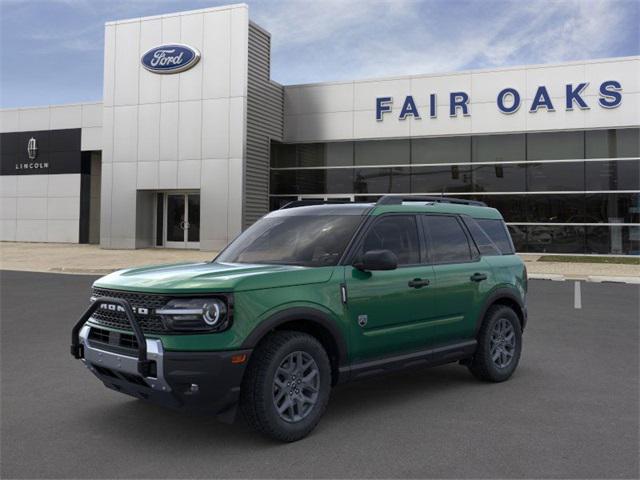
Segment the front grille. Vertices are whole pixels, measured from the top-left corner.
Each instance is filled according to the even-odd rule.
[[[133,313],[136,319],[141,328],[144,333],[162,333],[168,330],[162,322],[160,317],[154,313],[156,309],[163,307],[169,300],[167,297],[160,295],[136,293],[98,288],[92,288],[92,296],[97,297],[108,297],[124,299],[128,301],[133,308],[144,308],[148,309],[149,314],[143,314]],[[132,331],[131,326],[124,312],[115,310],[109,310],[98,308],[91,317],[93,322],[102,326]]]

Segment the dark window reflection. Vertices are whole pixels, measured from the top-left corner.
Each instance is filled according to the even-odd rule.
[[[506,222],[528,222],[527,210],[527,200],[531,197],[524,195],[474,195],[470,198],[485,202],[488,206],[499,210]]]
[[[528,196],[527,207],[527,222],[549,222],[553,223],[570,222],[576,222],[583,223],[585,216],[585,198],[584,194],[570,194],[562,195],[536,194]]]
[[[618,226],[612,226],[610,227],[586,227],[586,235],[587,253],[606,254],[615,254],[640,255],[640,227],[634,226],[630,227]]]
[[[353,185],[353,193],[408,193],[410,190],[410,169],[406,167],[398,167],[394,168],[360,168],[355,170]]]
[[[586,158],[607,158],[630,157],[636,157],[640,156],[640,129],[614,129],[589,131],[585,132]]]
[[[640,161],[636,160],[619,160],[615,161],[591,162],[586,162],[586,190],[636,190],[640,189]]]
[[[377,141],[363,141],[355,142],[355,165],[385,165],[410,164],[410,140],[379,140]]]
[[[584,176],[585,162],[568,162],[566,163],[530,163],[527,167],[527,173],[528,191],[584,191]]]
[[[270,211],[277,210],[281,208],[285,205],[293,201],[295,201],[299,198],[296,196],[292,196],[288,197],[270,197],[269,209]]]
[[[526,145],[525,134],[510,134],[508,135],[490,135],[473,137],[473,155],[472,162],[496,162],[526,160]]]
[[[584,132],[579,131],[577,132],[559,132],[537,133],[527,134],[527,160],[533,160],[575,159],[580,159],[584,158]]]
[[[640,223],[640,193],[607,193],[603,194],[586,194],[586,204],[585,223]]]
[[[411,164],[450,163],[467,162],[471,161],[471,137],[444,137],[442,138],[413,139],[411,145]]]
[[[429,237],[430,257],[431,262],[436,264],[441,263],[461,263],[471,261],[471,252],[467,237],[464,232],[459,222],[455,217],[445,216],[425,215],[423,218],[425,222],[425,227]]]
[[[585,253],[585,227],[567,226],[556,226],[534,225],[523,226],[517,225],[511,225],[509,228],[515,245],[518,251],[545,253]]]
[[[526,191],[526,168],[525,164],[511,164],[503,165],[495,164],[493,165],[480,165],[472,167],[473,173],[474,192],[491,192]]]
[[[270,155],[271,159],[271,167],[277,168],[296,167],[296,145],[276,143],[278,142],[272,142]]]
[[[411,182],[411,193],[468,192],[472,191],[472,176],[470,167],[458,165],[448,166],[417,167],[412,167]]]

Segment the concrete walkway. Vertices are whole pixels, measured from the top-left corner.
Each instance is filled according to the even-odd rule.
[[[215,257],[216,253],[191,250],[161,249],[115,250],[101,249],[95,245],[0,242],[0,269],[9,270],[89,274],[105,274],[119,269],[143,265],[208,261]],[[640,265],[603,264],[597,263],[539,262],[539,255],[521,255],[526,263],[530,278],[545,278],[555,280],[565,280],[580,279],[592,281],[623,281],[629,283],[640,283]]]

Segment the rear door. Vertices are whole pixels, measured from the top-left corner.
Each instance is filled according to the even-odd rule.
[[[349,265],[345,267],[345,278],[348,300],[346,305],[351,335],[352,362],[424,348],[428,340],[428,324],[434,312],[435,304],[430,285],[434,278],[433,268],[427,264],[423,248],[421,228],[416,215],[390,214],[375,218],[362,235],[356,246],[354,258],[369,250],[385,249],[390,250],[398,257],[398,268],[390,271],[363,272]]]
[[[436,299],[434,307],[439,327],[432,330],[431,341],[435,343],[444,343],[474,337],[477,307],[488,287],[491,271],[489,266],[481,257],[460,218],[455,215],[423,215],[422,219],[430,260],[434,268],[435,280],[432,291]]]

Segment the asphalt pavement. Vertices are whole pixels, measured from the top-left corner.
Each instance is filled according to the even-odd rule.
[[[257,435],[242,422],[228,426],[206,416],[170,411],[108,390],[69,354],[70,328],[88,303],[90,283],[97,277],[4,271],[0,275],[0,359],[1,365],[0,478],[193,478],[197,477],[324,478],[639,478],[639,319],[640,297],[638,285],[581,283],[580,309],[576,309],[574,282],[531,281],[529,300],[530,321],[524,336],[524,350],[519,368],[511,380],[501,384],[478,383],[463,367],[456,365],[408,371],[340,386],[333,391],[327,413],[310,437],[292,444],[279,444]]]

